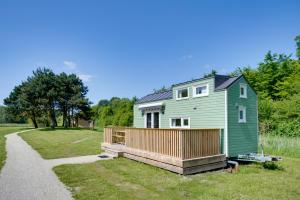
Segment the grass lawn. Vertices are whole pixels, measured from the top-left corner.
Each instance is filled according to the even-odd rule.
[[[43,158],[48,159],[70,157],[88,155],[99,154],[101,150],[100,149],[100,144],[102,140],[102,133],[95,131],[83,129],[66,129],[60,128],[55,130],[47,129],[43,129],[32,132],[21,133],[20,136],[36,150],[40,153]]]
[[[7,134],[15,132],[21,130],[22,130],[26,128],[21,126],[12,127],[4,126],[0,126],[0,170],[1,170],[5,162],[6,157],[5,144],[5,137],[3,137]]]
[[[290,147],[291,157],[286,157],[278,164],[284,169],[280,170],[271,170],[265,169],[259,164],[240,165],[240,173],[232,174],[222,171],[209,172],[188,176],[182,176],[148,165],[122,158],[98,162],[89,164],[67,165],[57,166],[54,170],[61,180],[70,188],[75,199],[299,199],[300,193],[300,161],[297,148],[299,143],[300,138],[288,139],[284,138],[285,144],[292,145],[289,147],[276,145],[280,138],[265,138],[265,152],[271,154],[281,152],[277,155],[289,155],[289,149]]]

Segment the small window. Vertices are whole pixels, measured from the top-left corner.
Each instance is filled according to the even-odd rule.
[[[247,98],[247,85],[245,84],[240,84],[240,98]]]
[[[238,122],[241,123],[245,123],[246,121],[246,107],[243,106],[239,106],[238,118]]]
[[[183,126],[189,126],[189,119],[183,119]]]
[[[188,88],[184,88],[186,89],[181,89],[177,90],[177,94],[176,99],[178,100],[183,99],[187,99],[189,95]]]
[[[171,118],[170,121],[170,127],[173,128],[189,128],[190,126],[189,118],[185,118],[179,117],[177,118]]]
[[[207,84],[203,84],[195,86],[193,88],[193,97],[208,96],[209,91],[208,88],[209,90],[209,85]]]
[[[172,127],[181,127],[181,119],[179,118],[174,118],[176,119],[172,119]]]

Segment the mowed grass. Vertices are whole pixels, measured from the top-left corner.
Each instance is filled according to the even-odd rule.
[[[100,161],[90,164],[57,166],[54,170],[61,180],[70,188],[75,199],[171,199],[189,199],[193,200],[198,199],[286,199],[299,199],[300,175],[300,160],[287,158],[280,164],[285,170],[269,170],[265,169],[259,164],[244,165],[240,167],[240,173],[233,174],[223,171],[208,172],[200,174],[188,176],[183,176],[148,165],[122,158],[112,160]]]
[[[54,170],[61,180],[70,188],[75,199],[194,199],[277,199],[299,199],[300,193],[300,160],[297,152],[297,148],[291,140],[285,143],[292,145],[279,148],[276,146],[277,142],[271,142],[271,137],[265,144],[265,151],[270,154],[283,156],[284,160],[278,163],[283,170],[272,170],[264,169],[261,164],[240,165],[240,172],[233,174],[223,171],[208,172],[189,176],[183,176],[151,166],[124,158],[97,162],[89,164],[65,165],[55,167]],[[277,141],[281,141],[279,137],[273,139]],[[292,152],[291,157],[286,157],[289,155],[289,151]]]
[[[26,127],[19,126],[15,127],[8,127],[7,125],[5,126],[0,126],[0,171],[4,165],[6,157],[5,142],[6,140],[5,135],[16,132],[22,130],[26,129]]]
[[[48,159],[60,158],[80,156],[89,155],[99,154],[101,152],[100,145],[102,141],[102,133],[100,132],[84,129],[68,129],[58,128],[54,130],[48,129],[43,129],[32,132],[27,132],[19,134],[22,138],[36,150],[40,153],[43,158]]]

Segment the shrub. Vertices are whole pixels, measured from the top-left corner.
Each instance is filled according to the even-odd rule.
[[[300,125],[299,121],[295,119],[295,120],[284,121],[280,122],[277,123],[275,128],[270,132],[273,135],[283,136],[294,137],[300,137]]]
[[[273,170],[283,170],[283,167],[274,162],[264,162],[262,165],[264,169]]]

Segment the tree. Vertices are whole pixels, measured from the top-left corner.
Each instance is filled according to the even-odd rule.
[[[81,111],[81,117],[85,116],[85,118],[89,118],[90,114],[90,107],[89,105],[90,103],[86,97],[85,99],[86,93],[87,95],[88,90],[86,86],[84,86],[83,82],[74,74],[67,75],[66,73],[61,73],[61,74],[57,76],[57,82],[59,86],[58,94],[57,97],[58,105],[60,109],[63,116],[63,126],[66,128],[71,125],[71,121],[73,120],[74,122],[74,117],[77,113]]]
[[[207,78],[215,76],[217,73],[217,71],[213,69],[212,69],[210,73],[206,74],[203,75],[203,78]]]
[[[133,107],[135,100],[136,102],[136,97],[135,97],[131,100],[126,98],[122,98],[114,97],[109,100],[100,100],[98,104],[98,105],[93,107],[94,113],[94,117],[95,121],[98,126],[102,127],[110,125],[121,126],[132,126],[133,122]]]
[[[43,108],[44,110],[49,116],[51,123],[51,128],[53,128],[57,126],[57,122],[56,117],[55,110],[57,106],[58,88],[59,88],[56,76],[52,70],[45,68],[38,68],[37,70],[33,72],[33,76],[29,78],[29,82],[35,85],[35,90],[36,94],[40,100],[40,104]]]
[[[295,40],[296,44],[296,55],[298,58],[299,61],[300,59],[300,35],[296,36],[294,40]]]
[[[300,40],[300,36],[295,37],[297,48],[297,52],[298,60],[293,60],[290,55],[272,53],[268,52],[265,56],[264,60],[260,63],[257,68],[252,68],[248,67],[242,68],[238,68],[233,74],[243,74],[258,94],[258,105],[260,128],[261,133],[269,133],[278,135],[299,136],[300,130],[300,86],[300,64],[299,60]]]
[[[60,75],[56,75],[52,70],[44,68],[39,68],[34,71],[32,76],[28,77],[27,80],[13,90],[8,98],[4,99],[9,111],[15,115],[24,115],[31,119],[35,127],[38,128],[38,121],[48,124],[49,118],[50,120],[51,129],[57,126],[57,122],[56,115],[62,113],[63,117],[63,124],[66,128],[71,125],[71,122],[78,113],[82,112],[86,117],[90,116],[90,101],[85,97],[88,91],[88,89],[78,77],[74,74],[68,75],[62,72]]]
[[[27,120],[26,116],[19,115],[15,115],[9,112],[9,108],[6,106],[0,106],[0,123],[26,123],[27,121]]]
[[[164,86],[160,87],[162,88],[157,89],[153,89],[154,93],[156,93],[165,92],[169,90],[170,89]]]
[[[16,116],[20,115],[23,116],[30,118],[33,123],[35,128],[38,128],[37,117],[41,116],[41,107],[39,104],[39,99],[37,95],[37,93],[35,93],[34,86],[31,82],[25,81],[27,82],[24,82],[20,85],[15,87],[8,97],[4,99],[4,103],[7,107],[7,111],[13,115]]]

